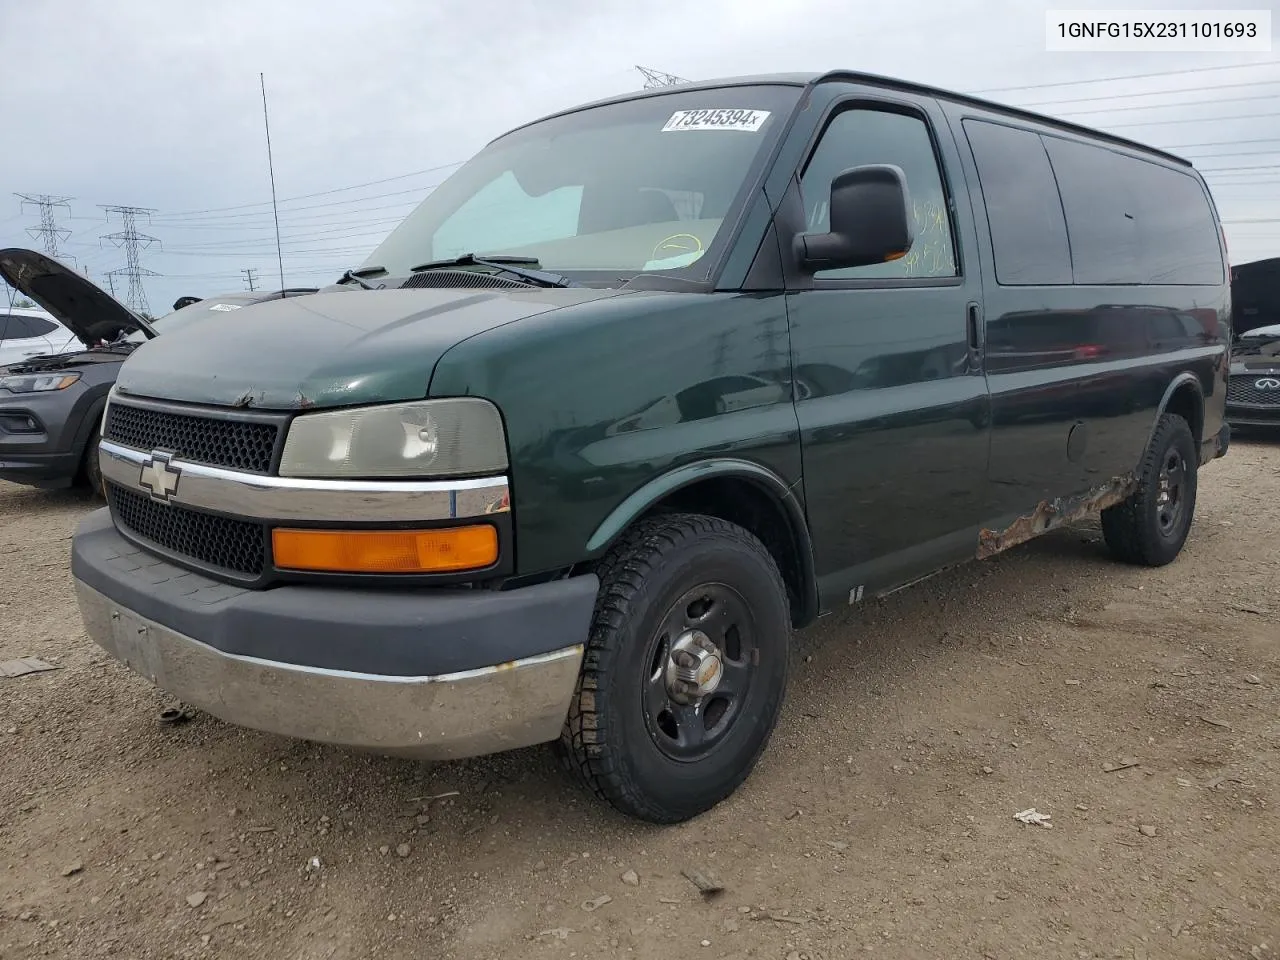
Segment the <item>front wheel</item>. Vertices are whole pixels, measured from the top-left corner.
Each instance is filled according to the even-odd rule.
[[[675,514],[644,521],[622,538],[598,568],[601,584],[578,687],[557,749],[564,763],[590,790],[625,814],[656,823],[678,823],[704,812],[732,794],[748,776],[769,741],[780,712],[787,682],[790,621],[787,593],[775,561],[761,542],[748,531],[722,520],[701,515]]]
[[[1101,519],[1104,539],[1113,556],[1124,562],[1147,566],[1160,566],[1172,562],[1179,554],[1189,534],[1196,504],[1198,469],[1197,447],[1189,425],[1181,416],[1166,413],[1161,415],[1139,470],[1137,489],[1123,502],[1102,512]]]
[[[84,484],[88,489],[91,495],[98,499],[105,499],[105,494],[99,458],[100,434],[100,429],[95,427],[86,444],[82,459],[81,477]]]

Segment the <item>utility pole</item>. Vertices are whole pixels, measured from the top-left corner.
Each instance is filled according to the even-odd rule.
[[[129,277],[127,304],[139,313],[149,315],[149,306],[142,280],[142,276],[158,276],[159,274],[141,266],[140,249],[159,242],[157,238],[137,232],[136,219],[139,215],[151,216],[153,209],[118,205],[102,206],[109,220],[113,212],[121,217],[122,227],[120,231],[102,237],[125,250],[126,266],[123,270],[111,271],[123,273]]]
[[[109,291],[114,299],[116,295],[116,291],[114,283],[114,279],[116,275],[123,272],[117,269],[105,271],[105,275],[108,283]]]
[[[69,238],[71,234],[70,230],[58,226],[54,211],[59,207],[64,207],[70,214],[69,197],[58,197],[42,194],[38,195],[15,193],[21,200],[20,209],[25,209],[28,204],[38,207],[41,222],[39,227],[28,228],[27,232],[32,238],[41,240],[44,252],[49,256],[55,258],[59,256],[58,243]]]
[[[251,292],[256,290],[255,283],[255,270],[252,268],[246,268],[239,271],[245,275],[248,288]]]
[[[635,68],[644,76],[643,89],[651,89],[686,84],[691,81],[672,74],[637,65]]]

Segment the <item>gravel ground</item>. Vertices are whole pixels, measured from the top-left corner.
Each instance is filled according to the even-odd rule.
[[[824,621],[796,638],[796,667],[783,722],[761,764],[738,795],[695,822],[667,830],[624,821],[565,782],[545,748],[438,766],[356,755],[237,729],[201,715],[174,727],[156,721],[165,699],[83,639],[65,562],[72,528],[90,505],[81,497],[0,486],[0,659],[38,655],[61,668],[0,683],[0,958],[435,958],[746,957],[815,960],[868,955],[901,958],[1267,958],[1280,955],[1280,823],[1275,814],[1280,745],[1280,444],[1240,442],[1202,473],[1199,514],[1184,556],[1169,567],[1147,572],[1108,562],[1095,524],[1084,524]],[[725,891],[705,897],[681,873],[696,869],[716,875]],[[1013,819],[1028,807],[1051,816],[1051,830]]]

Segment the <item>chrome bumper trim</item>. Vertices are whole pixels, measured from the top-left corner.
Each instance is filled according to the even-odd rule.
[[[173,458],[167,461],[169,493],[143,485],[143,471],[153,463],[153,454],[103,439],[100,443],[99,461],[104,478],[136,493],[171,504],[251,519],[286,521],[410,522],[470,518],[509,511],[508,482],[505,477],[432,481],[352,481],[291,478],[246,473]]]
[[[130,669],[184,703],[236,725],[293,738],[329,743],[384,754],[430,760],[450,760],[521,748],[554,740],[560,734],[574,690],[584,649],[580,644],[538,656],[460,673],[420,677],[383,676],[308,667],[225,653],[124,608],[78,579],[74,582],[87,636]]]

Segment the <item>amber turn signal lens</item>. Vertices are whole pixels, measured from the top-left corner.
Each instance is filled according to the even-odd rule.
[[[496,528],[488,524],[428,530],[343,530],[273,529],[272,536],[275,565],[282,569],[354,573],[433,573],[481,569],[492,565],[498,559],[498,541]]]

